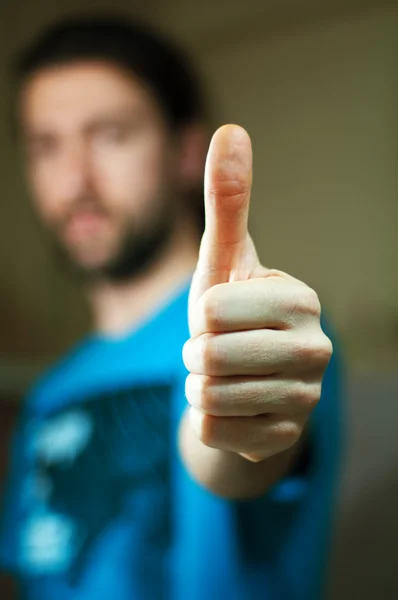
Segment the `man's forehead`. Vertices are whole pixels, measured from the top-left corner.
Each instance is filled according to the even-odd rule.
[[[106,63],[90,61],[90,62],[58,66],[44,69],[32,76],[26,83],[21,95],[21,115],[25,126],[38,128],[43,127],[84,124],[88,119],[115,116],[121,112],[140,110],[148,104],[149,96],[141,84],[131,76],[115,66]]]

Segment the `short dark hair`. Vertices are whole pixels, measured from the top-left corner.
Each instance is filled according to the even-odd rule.
[[[163,35],[140,22],[134,22],[121,16],[103,16],[82,16],[61,21],[56,23],[48,29],[37,39],[21,52],[15,63],[16,84],[19,89],[28,77],[43,68],[68,63],[94,59],[106,60],[129,71],[143,81],[155,95],[171,126],[177,129],[185,123],[204,119],[204,105],[201,88],[198,78],[186,56],[177,46]]]
[[[152,92],[172,129],[177,130],[187,124],[207,119],[205,103],[200,80],[185,52],[181,51],[176,44],[146,24],[134,21],[119,15],[102,15],[90,16],[86,15],[63,20],[54,24],[20,53],[14,64],[15,85],[17,93],[29,77],[43,68],[88,60],[106,60],[124,69],[140,79]],[[202,189],[188,191],[190,205],[200,232],[204,230],[204,217],[203,194]]]

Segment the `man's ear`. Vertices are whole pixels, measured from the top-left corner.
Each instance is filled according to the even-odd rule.
[[[193,123],[184,126],[180,133],[180,173],[183,186],[188,188],[195,187],[198,185],[203,186],[204,170],[205,162],[210,140],[210,135],[208,130],[204,124],[198,123]]]

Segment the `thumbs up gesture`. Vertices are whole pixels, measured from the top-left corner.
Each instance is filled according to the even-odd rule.
[[[186,396],[190,406],[188,416],[190,435],[195,436],[200,445],[239,455],[241,461],[257,463],[293,448],[299,440],[312,411],[320,399],[322,379],[332,353],[332,345],[320,327],[320,305],[316,293],[303,283],[283,272],[261,266],[247,227],[252,175],[252,155],[250,139],[245,130],[235,125],[227,125],[220,128],[213,136],[208,153],[205,171],[205,203],[206,225],[189,296],[189,325],[191,337],[184,346],[183,355],[185,364],[190,373],[186,382]]]

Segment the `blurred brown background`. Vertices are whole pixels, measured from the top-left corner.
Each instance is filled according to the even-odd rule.
[[[335,537],[333,565],[329,584],[330,600],[398,599],[398,575],[396,571],[398,524],[398,445],[395,438],[398,415],[398,136],[398,2],[374,0],[257,0],[233,1],[157,0],[108,2],[13,0],[0,6],[0,76],[5,85],[0,96],[0,162],[2,166],[2,207],[0,225],[0,348],[1,446],[0,469],[4,466],[7,441],[20,398],[33,376],[88,328],[86,309],[81,296],[50,255],[29,207],[9,119],[10,95],[7,86],[8,66],[16,50],[54,18],[81,10],[121,9],[159,25],[186,45],[202,72],[210,96],[214,123],[237,122],[248,128],[254,147],[254,189],[251,216],[251,230],[264,264],[286,270],[315,287],[342,340],[349,371],[347,409],[349,446]]]

